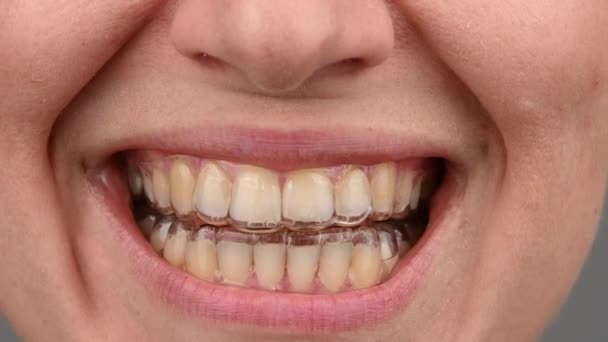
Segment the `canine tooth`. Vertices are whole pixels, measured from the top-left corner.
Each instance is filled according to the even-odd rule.
[[[253,255],[252,241],[251,240],[252,235],[235,231],[220,229],[217,234],[217,253],[219,272],[220,270],[225,284],[243,285],[249,277],[252,269]]]
[[[137,224],[145,237],[149,238],[150,235],[158,218],[155,214],[150,213],[141,217],[137,220]]]
[[[383,270],[378,238],[376,230],[372,228],[359,228],[355,233],[353,239],[354,245],[350,270],[349,277],[354,288],[369,288],[379,283]]]
[[[333,185],[328,176],[321,171],[315,170],[304,170],[288,173],[283,189],[282,209],[284,218],[290,221],[295,222],[315,224],[322,224],[327,222],[332,218],[334,210],[334,202]]]
[[[169,211],[170,207],[170,187],[169,180],[165,172],[161,168],[157,167],[153,169],[152,175],[153,191],[154,195],[155,203],[159,210],[164,211]]]
[[[187,230],[185,224],[181,221],[177,220],[171,225],[164,247],[163,256],[168,263],[177,268],[182,268],[185,263],[185,254],[187,242],[188,242],[189,230]]]
[[[173,209],[178,216],[188,216],[193,210],[192,200],[195,180],[187,161],[183,158],[177,158],[172,163],[170,171],[170,199]]]
[[[410,207],[412,210],[416,210],[418,206],[419,202],[421,187],[422,178],[420,177],[416,177],[416,179],[413,184],[410,200]]]
[[[156,224],[150,236],[150,243],[154,250],[159,253],[163,250],[168,233],[170,227],[174,219],[170,217],[162,217]]]
[[[366,175],[361,169],[353,168],[344,174],[335,187],[335,210],[337,217],[337,224],[342,225],[352,226],[358,224],[366,218],[371,209],[371,198],[369,182]]]
[[[145,173],[144,172],[142,176],[143,180],[144,193],[150,203],[155,203],[155,199],[154,195],[153,184],[151,175]]]
[[[384,275],[387,276],[389,275],[395,266],[399,259],[399,255],[398,244],[394,233],[394,229],[387,227],[387,228],[378,230],[380,249],[380,256],[384,263],[385,269]]]
[[[187,245],[185,261],[186,269],[189,273],[200,279],[208,281],[213,281],[215,278],[218,271],[217,256],[215,240],[215,229],[209,226],[205,226],[192,233],[191,238]]]
[[[339,291],[343,286],[348,275],[353,246],[350,229],[346,228],[338,228],[327,231],[323,231],[323,239],[325,240],[321,248],[318,275],[320,281],[328,291],[334,293]]]
[[[275,227],[280,223],[281,217],[281,194],[278,177],[274,172],[261,168],[250,166],[246,166],[241,168],[237,174],[232,189],[232,196],[230,206],[230,214],[232,221],[238,225],[252,228]]]
[[[207,163],[201,170],[198,176],[196,183],[193,197],[194,205],[197,211],[211,223],[220,222],[224,221],[228,213],[230,202],[232,183],[220,166],[215,163]]]
[[[319,237],[318,233],[300,232],[293,232],[288,234],[287,261],[287,273],[291,291],[297,292],[310,292],[312,289],[313,282],[318,266],[320,254]]]
[[[258,284],[260,287],[269,290],[276,290],[284,276],[286,267],[286,253],[285,234],[265,234],[259,235],[253,250],[254,267]]]
[[[127,170],[127,175],[129,188],[131,193],[134,197],[137,197],[141,195],[143,191],[143,180],[142,176],[136,168],[129,166]]]
[[[385,220],[390,218],[393,210],[395,198],[395,191],[397,176],[397,165],[393,162],[384,163],[375,165],[371,168],[371,176],[370,183],[372,203],[372,218],[376,220]]]
[[[409,170],[404,170],[399,173],[397,181],[395,197],[395,201],[393,213],[393,217],[400,218],[404,217],[407,213],[407,209],[410,203],[414,177],[413,171]]]

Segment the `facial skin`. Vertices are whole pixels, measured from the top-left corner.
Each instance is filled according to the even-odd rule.
[[[0,309],[25,340],[263,340],[296,337],[304,339],[510,341],[534,340],[561,306],[577,275],[595,234],[608,172],[608,73],[606,1],[480,1],[439,2],[428,0],[394,1],[166,1],[5,0],[0,3],[0,83],[2,187]],[[446,231],[411,302],[389,318],[346,331],[295,332],[199,320],[166,303],[140,281],[125,249],[108,231],[109,224],[90,190],[89,170],[117,147],[136,137],[155,136],[157,141],[179,141],[178,132],[189,128],[228,127],[241,123],[284,134],[307,129],[372,135],[389,131],[407,137],[425,136],[454,152],[452,161],[465,184],[457,229]],[[328,137],[317,142],[343,148],[340,139]]]

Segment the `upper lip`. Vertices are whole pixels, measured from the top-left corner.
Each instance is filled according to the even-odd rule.
[[[224,124],[215,126],[209,125],[202,127],[154,132],[128,137],[116,142],[116,146],[108,145],[102,156],[106,157],[116,152],[128,150],[154,150],[168,154],[179,154],[195,156],[208,159],[218,159],[260,166],[279,171],[353,163],[360,164],[371,164],[388,161],[397,161],[412,158],[442,158],[453,161],[460,159],[457,150],[444,146],[440,142],[428,137],[400,134],[396,132],[346,127],[329,131],[320,129],[281,129],[230,124]]]

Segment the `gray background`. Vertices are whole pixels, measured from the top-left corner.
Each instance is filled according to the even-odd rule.
[[[608,336],[608,286],[608,268],[606,264],[608,260],[608,198],[603,208],[603,217],[598,237],[595,243],[589,259],[576,286],[573,291],[569,300],[564,307],[560,315],[550,326],[541,341],[546,342],[568,342],[572,341],[595,342],[608,342]],[[17,341],[16,337],[10,328],[7,322],[0,318],[0,341],[5,342]]]

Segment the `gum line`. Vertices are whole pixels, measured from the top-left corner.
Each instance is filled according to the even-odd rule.
[[[149,212],[138,219],[138,224],[154,250],[173,266],[184,270],[196,277],[208,282],[277,291],[313,293],[332,293],[375,286],[387,279],[400,258],[413,246],[422,234],[424,225],[418,221],[373,223],[356,228],[332,228],[321,231],[283,232],[268,234],[256,234],[244,233],[228,227],[220,228],[206,225],[200,226],[190,221],[183,221],[170,216],[162,216]]]

